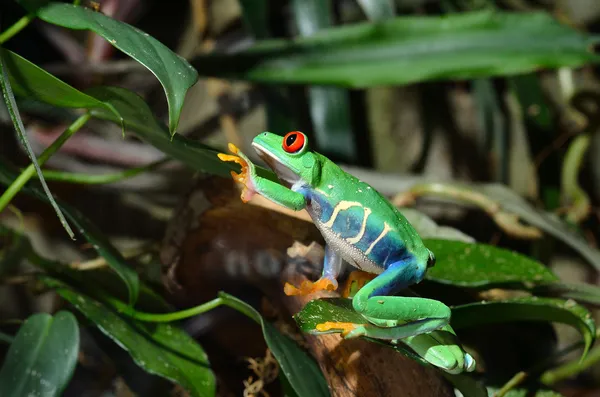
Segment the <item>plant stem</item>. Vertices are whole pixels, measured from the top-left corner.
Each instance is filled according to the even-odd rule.
[[[471,188],[464,187],[459,185],[432,182],[415,185],[407,191],[399,194],[393,198],[392,203],[398,207],[405,206],[413,203],[418,197],[427,196],[432,196],[451,199],[459,202],[471,204],[479,208],[488,214],[495,222],[498,226],[511,236],[526,239],[536,239],[542,237],[542,232],[536,227],[523,224],[519,222],[519,216],[504,210],[502,204],[498,201],[489,197],[485,194],[475,191]]]
[[[240,312],[260,324],[261,319],[257,312],[240,300],[226,293],[220,292],[218,297],[210,301],[188,309],[170,313],[151,313],[136,311],[122,301],[109,296],[104,296],[103,299],[121,313],[137,320],[149,322],[171,322],[180,320],[205,313],[222,305],[228,306]]]
[[[117,182],[129,178],[133,177],[143,172],[153,170],[171,159],[164,159],[149,164],[147,165],[113,173],[98,175],[79,173],[74,173],[58,171],[44,170],[43,175],[46,180],[51,180],[71,183],[86,184],[105,184]]]
[[[583,360],[579,361],[572,361],[564,364],[554,369],[546,371],[540,378],[541,382],[547,385],[551,385],[553,384],[582,372],[596,363],[600,360],[600,346],[597,346],[589,352]]]
[[[502,397],[511,390],[518,386],[519,385],[526,379],[528,374],[526,372],[522,371],[518,373],[512,378],[499,390],[494,394],[494,397]]]
[[[11,38],[18,33],[23,29],[35,18],[35,14],[27,14],[21,18],[6,30],[0,34],[0,44],[2,44]]]
[[[38,162],[41,167],[55,152],[59,150],[62,145],[89,120],[91,116],[88,111],[76,120],[47,148],[44,151],[38,158]],[[0,212],[2,212],[14,197],[22,188],[35,174],[35,168],[33,164],[30,164],[13,182],[0,197]]]
[[[563,198],[568,200],[569,209],[567,209],[566,218],[569,222],[578,224],[587,218],[591,210],[590,200],[586,192],[579,184],[578,179],[582,163],[584,159],[591,142],[590,133],[577,136],[570,144],[564,159],[561,175],[561,187]]]

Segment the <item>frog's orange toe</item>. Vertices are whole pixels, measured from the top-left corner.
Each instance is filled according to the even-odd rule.
[[[250,171],[250,167],[247,160],[243,157],[221,153],[216,154],[221,161],[234,162],[241,166],[241,173],[236,173],[235,171],[231,171],[231,175],[233,180],[243,185],[241,196],[241,200],[245,203],[249,201],[254,196],[255,192],[253,183],[249,173]],[[229,151],[235,154],[239,154],[239,149],[233,144],[229,142],[228,147]]]
[[[322,332],[333,330],[342,330],[342,336],[345,336],[360,325],[358,324],[346,322],[326,322],[315,325],[315,330]]]
[[[285,284],[284,289],[284,293],[289,296],[294,295],[306,295],[323,290],[328,291],[333,291],[337,289],[337,282],[331,280],[327,278],[322,278],[317,281],[313,283],[307,280],[303,281],[299,288],[292,285],[288,283]]]

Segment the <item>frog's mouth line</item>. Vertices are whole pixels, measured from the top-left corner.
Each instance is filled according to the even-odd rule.
[[[279,179],[291,186],[300,180],[300,176],[291,169],[285,165],[271,152],[262,146],[254,142],[253,141],[252,146],[255,150],[261,159],[275,172]]]

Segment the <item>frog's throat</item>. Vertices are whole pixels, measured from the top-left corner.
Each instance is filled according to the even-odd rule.
[[[288,187],[293,185],[300,180],[300,175],[285,164],[275,155],[266,148],[254,142],[253,141],[252,146],[263,161],[275,172],[279,179],[288,184]]]

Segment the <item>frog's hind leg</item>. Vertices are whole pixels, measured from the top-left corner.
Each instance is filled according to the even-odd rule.
[[[357,325],[351,330],[344,328],[346,338],[365,336],[379,339],[394,340],[430,332],[442,328],[449,323],[451,312],[449,307],[437,300],[415,297],[389,296],[417,282],[422,281],[423,273],[412,258],[408,258],[402,261],[390,265],[386,270],[364,286],[353,298],[353,306],[355,310],[363,315],[370,324]],[[335,324],[328,324],[331,328],[335,328]],[[323,325],[321,330],[325,330]]]

